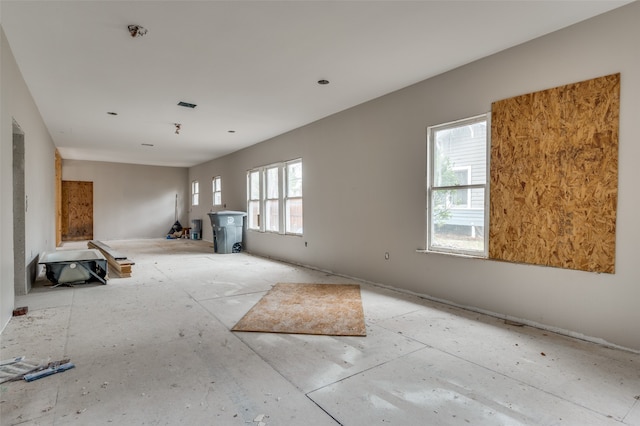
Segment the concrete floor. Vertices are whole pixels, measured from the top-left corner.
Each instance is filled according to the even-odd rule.
[[[1,335],[0,360],[26,354],[27,358],[58,360],[67,357],[76,365],[74,369],[32,382],[13,382],[0,385],[0,424],[36,425],[338,425],[640,425],[640,355],[566,337],[533,328],[506,325],[504,321],[370,285],[360,283],[368,337],[341,337],[229,332],[230,328],[277,282],[350,283],[349,279],[244,254],[213,254],[210,242],[182,240],[138,240],[106,242],[136,261],[131,279],[111,278],[107,285],[86,284],[52,289],[43,278],[29,295],[18,298],[16,306],[29,306],[29,315],[13,318]],[[87,246],[66,243],[63,250]]]

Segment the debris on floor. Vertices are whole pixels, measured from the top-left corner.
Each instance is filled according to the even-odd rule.
[[[74,368],[76,366],[70,362],[66,362],[64,363],[53,363],[58,364],[26,375],[25,374],[24,379],[29,382],[61,372]]]
[[[20,307],[13,310],[13,316],[22,316],[27,314],[28,312],[28,307],[26,306],[22,307]]]
[[[523,327],[526,325],[523,323],[508,319],[505,319],[504,322],[507,326],[508,325],[519,327]]]
[[[75,367],[68,359],[52,362],[45,362],[26,359],[22,356],[0,362],[0,383],[22,380],[31,381],[57,373]]]
[[[38,361],[28,360],[23,356],[18,357],[6,360],[0,361],[0,383],[11,381],[21,380],[24,376],[24,375],[34,371],[43,366],[43,363]]]
[[[257,423],[257,426],[266,426],[266,423],[262,420],[264,420],[269,416],[267,416],[264,414],[260,414],[254,418],[252,422]]]

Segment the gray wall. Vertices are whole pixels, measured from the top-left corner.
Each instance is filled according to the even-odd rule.
[[[19,70],[5,36],[1,30],[1,48],[0,77],[1,81],[0,140],[0,187],[2,191],[0,213],[0,261],[1,265],[0,280],[0,329],[4,328],[11,317],[15,298],[13,252],[14,219],[13,210],[12,146],[13,142],[12,127],[13,119],[18,124],[24,133],[24,164],[25,172],[24,193],[25,197],[24,230],[25,264],[31,269],[27,270],[25,288],[29,288],[36,271],[38,257],[42,252],[54,249],[55,243],[55,187],[54,180],[55,172],[54,157],[55,147]]]
[[[94,239],[107,240],[142,238],[164,238],[175,221],[176,194],[178,197],[178,218],[184,227],[187,220],[188,169],[175,167],[148,166],[117,163],[71,160],[63,160],[62,171],[63,180],[93,182],[94,197],[93,201],[94,215]]]
[[[230,209],[246,210],[246,170],[258,166],[302,156],[304,175],[304,237],[297,237],[247,232],[246,244],[249,251],[350,276],[534,324],[578,336],[640,350],[640,308],[640,274],[636,268],[640,227],[637,212],[640,207],[637,186],[640,179],[637,161],[640,156],[640,48],[640,1],[625,7],[473,63],[332,116],[231,155],[190,168],[189,179],[201,181],[202,205],[191,210],[191,218],[205,218],[211,207],[210,182],[212,175],[222,175],[224,201]],[[493,101],[614,73],[621,72],[620,155],[616,274],[601,274],[417,252],[425,246],[426,233],[425,190],[426,162],[426,127],[488,112]],[[204,239],[212,239],[211,226],[206,222]],[[384,252],[390,252],[390,260],[384,261]]]

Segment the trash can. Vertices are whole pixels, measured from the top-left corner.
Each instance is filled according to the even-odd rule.
[[[213,228],[214,240],[214,252],[224,254],[235,252],[234,245],[239,244],[241,247],[243,232],[243,220],[246,215],[246,212],[236,211],[220,211],[218,212],[212,212],[208,213]]]
[[[202,237],[202,220],[200,219],[194,219],[190,222],[192,222],[191,233],[191,239],[194,240],[200,240]]]

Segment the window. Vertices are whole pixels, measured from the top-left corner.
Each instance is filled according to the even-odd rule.
[[[216,206],[222,205],[221,188],[221,176],[217,176],[212,179],[213,205]]]
[[[280,167],[274,166],[276,167],[269,167],[265,169],[265,231],[272,232],[279,232],[280,228],[280,200],[279,196],[280,192],[279,185],[280,180],[279,175]]]
[[[302,160],[296,161],[287,163],[286,168],[286,197],[285,201],[286,219],[286,233],[303,234],[302,187]]]
[[[302,188],[302,160],[295,160],[284,163],[279,163],[250,170],[247,175],[248,228],[262,232],[269,232],[302,235],[303,231]]]
[[[248,229],[260,230],[261,196],[260,186],[261,182],[260,176],[261,174],[260,170],[253,170],[248,173],[248,225],[247,223]]]
[[[486,256],[487,250],[488,225],[486,212],[488,199],[487,188],[487,165],[489,113],[480,116],[428,128],[428,192],[427,201],[428,223],[427,250],[432,251]]]
[[[199,205],[199,183],[196,179],[196,181],[192,181],[191,189],[192,199],[192,205],[195,206]]]

